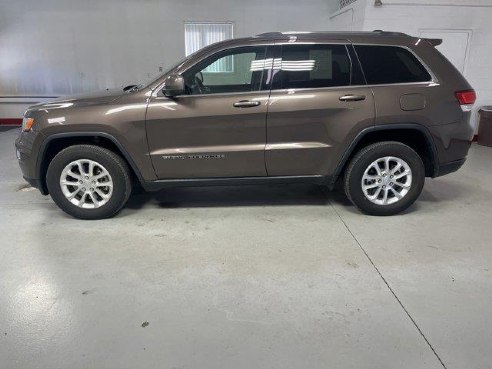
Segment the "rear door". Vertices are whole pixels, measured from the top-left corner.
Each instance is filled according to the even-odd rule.
[[[361,129],[374,125],[375,108],[371,89],[366,86],[354,53],[347,41],[335,41],[328,43],[287,43],[277,46],[273,67],[273,80],[267,119],[267,142],[265,156],[267,171],[269,176],[329,175],[333,172],[345,148]]]

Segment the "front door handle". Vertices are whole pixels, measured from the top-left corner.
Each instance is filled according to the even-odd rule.
[[[260,105],[260,101],[242,100],[240,101],[236,102],[232,105],[235,107],[240,108],[246,108],[258,106]]]
[[[347,101],[345,102],[352,101],[360,101],[365,100],[366,96],[364,95],[343,95],[345,96],[340,96],[339,100],[342,101]]]

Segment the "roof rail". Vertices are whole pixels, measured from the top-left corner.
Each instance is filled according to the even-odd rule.
[[[372,31],[372,32],[377,33],[384,34],[382,35],[387,35],[400,36],[411,37],[411,36],[407,34],[402,32],[386,31],[379,29],[377,29]]]
[[[280,32],[276,31],[274,32],[267,32],[255,35],[254,37],[273,38],[287,38],[291,36],[298,36],[304,34],[312,34],[313,36],[324,35],[355,35],[370,35],[371,33],[375,35],[399,37],[411,37],[410,35],[400,32],[386,31],[378,29],[371,31],[349,31],[345,32],[337,31],[296,31]]]
[[[284,34],[281,32],[264,32],[266,33],[257,34],[256,37],[276,37],[281,36]]]

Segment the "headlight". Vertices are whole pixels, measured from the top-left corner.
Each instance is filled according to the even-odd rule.
[[[32,118],[28,118],[24,117],[22,123],[22,130],[23,132],[27,132],[31,130],[31,129],[34,124],[34,119]]]

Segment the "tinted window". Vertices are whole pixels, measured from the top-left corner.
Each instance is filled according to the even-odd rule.
[[[264,71],[265,57],[266,47],[245,47],[232,49],[217,53],[188,69],[183,75],[188,94],[199,94],[244,92],[260,90]]]
[[[279,69],[274,78],[274,88],[278,89],[295,88],[312,88],[341,86],[350,84],[351,65],[345,45],[283,45],[281,58],[274,61],[274,69]]]
[[[384,46],[368,46],[359,45],[355,47],[360,61],[368,84],[406,83],[413,82],[419,82],[430,81],[431,77],[427,71],[412,53],[405,49],[400,47]]]

